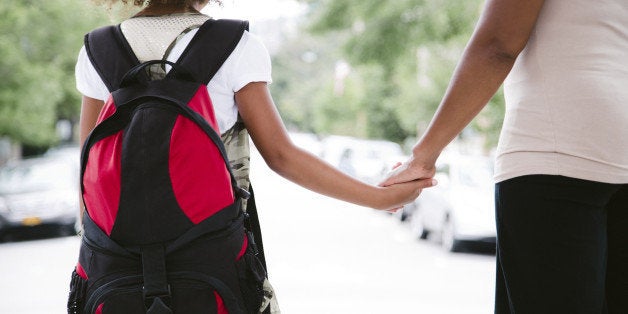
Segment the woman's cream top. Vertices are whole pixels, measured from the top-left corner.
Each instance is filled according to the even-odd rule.
[[[528,44],[518,58],[505,83],[506,113],[497,151],[495,176],[497,182],[520,176],[536,174],[559,175],[588,180],[611,183],[628,183],[628,0],[546,0]]]

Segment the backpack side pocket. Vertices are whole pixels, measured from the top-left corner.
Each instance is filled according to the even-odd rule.
[[[253,253],[247,251],[240,259],[236,261],[236,267],[238,272],[240,289],[242,295],[249,313],[258,313],[264,299],[264,290],[263,285],[266,278],[266,272],[259,258]]]
[[[72,271],[69,296],[67,306],[68,314],[83,314],[86,300],[87,284],[87,279],[78,274],[76,268]]]

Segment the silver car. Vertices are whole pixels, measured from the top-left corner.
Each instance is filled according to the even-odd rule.
[[[12,231],[45,225],[60,225],[66,233],[74,232],[79,205],[78,178],[79,173],[78,154],[78,148],[61,154],[57,153],[42,157],[26,159],[11,163],[0,168],[0,235]]]
[[[471,242],[482,242],[494,244],[496,240],[494,197],[493,168],[492,159],[485,157],[457,155],[448,157],[437,165],[437,173],[436,178],[440,183],[435,187],[423,190],[421,195],[415,202],[413,212],[408,214],[411,228],[421,239],[438,239],[447,251],[458,251],[463,249],[464,245]]]

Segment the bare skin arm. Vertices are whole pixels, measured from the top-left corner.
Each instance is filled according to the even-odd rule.
[[[388,185],[423,178],[429,178],[435,175],[435,162],[442,151],[484,107],[506,78],[520,52],[524,49],[533,30],[544,0],[488,0],[474,32],[454,73],[446,93],[427,130],[414,147],[412,157],[392,172],[382,185]]]
[[[104,105],[103,101],[85,96],[83,96],[82,99],[81,111],[79,127],[80,127],[79,136],[81,145],[83,145],[86,139],[89,134],[94,128],[96,124],[99,115]]]
[[[414,200],[420,193],[421,189],[432,186],[432,180],[415,181],[389,187],[377,187],[366,184],[345,174],[313,155],[293,144],[287,133],[270,95],[266,83],[260,82],[249,84],[236,93],[236,100],[240,113],[251,136],[256,146],[271,169],[287,179],[315,192],[331,197],[363,206],[384,210],[395,209]]]
[[[94,129],[99,115],[104,105],[103,101],[85,96],[83,96],[82,99],[80,119],[79,126],[79,133],[80,143],[81,148],[90,132]],[[80,216],[82,220],[84,210],[84,206],[82,197],[80,196]]]

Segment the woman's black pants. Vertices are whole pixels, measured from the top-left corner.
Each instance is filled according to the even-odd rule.
[[[497,259],[495,313],[538,314],[577,314],[628,313],[628,184],[609,184],[551,175],[529,175],[496,183]]]

